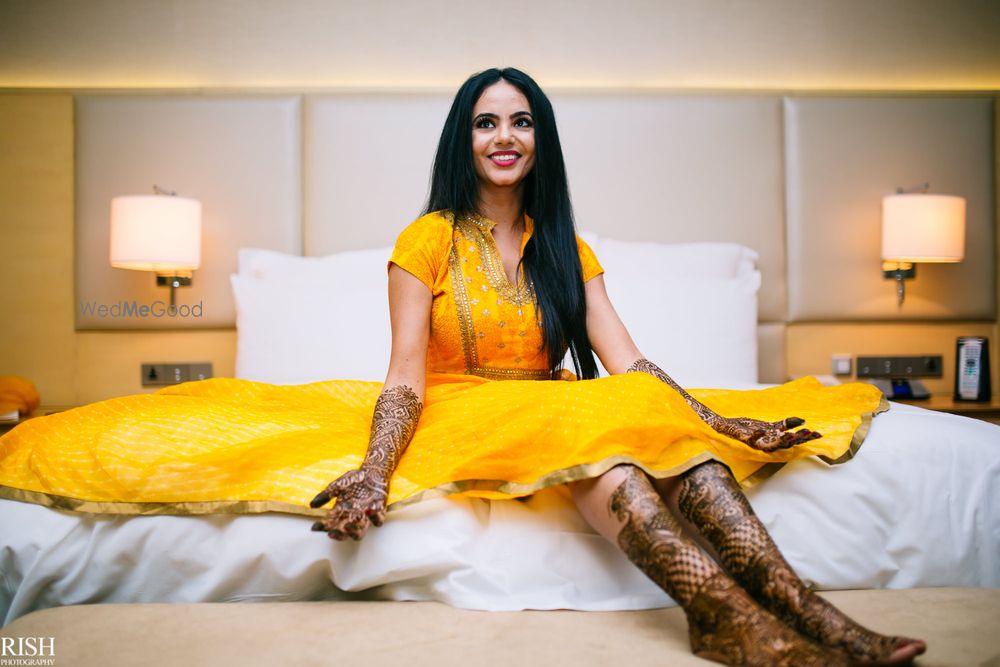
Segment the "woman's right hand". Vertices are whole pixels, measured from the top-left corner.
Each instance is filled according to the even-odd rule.
[[[370,525],[381,526],[385,519],[388,484],[385,474],[380,469],[364,467],[349,471],[331,483],[311,501],[310,506],[317,509],[336,497],[336,502],[323,519],[313,524],[312,530],[326,532],[331,539],[341,540],[348,538],[359,540],[365,535]]]

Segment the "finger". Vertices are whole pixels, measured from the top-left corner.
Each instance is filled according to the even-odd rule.
[[[385,520],[386,516],[386,511],[381,509],[377,510],[368,510],[368,517],[371,522],[374,526],[378,527],[382,526]]]
[[[366,534],[370,524],[367,519],[362,523],[361,523],[355,527],[352,531],[348,533],[349,537],[355,541],[360,541]]]
[[[819,432],[811,431],[805,431],[802,436],[802,442],[814,440],[823,437]],[[800,431],[799,434],[804,432]]]
[[[333,481],[310,502],[310,507],[314,508],[318,508],[328,503],[334,498],[338,497],[342,490],[342,482],[344,476]]]
[[[326,529],[321,521],[318,521],[311,525],[311,530],[315,532],[325,532]]]
[[[344,537],[355,539],[359,539],[358,534],[363,535],[362,524],[367,524],[367,520],[361,510],[355,509],[350,509],[343,511],[337,515],[331,527]]]
[[[804,419],[797,417],[789,417],[782,421],[779,426],[780,430],[790,430],[800,426],[805,423]]]
[[[786,433],[783,437],[783,448],[786,448],[807,442],[822,437],[818,433],[805,429],[802,430],[791,433]]]
[[[346,524],[344,530],[345,535],[355,541],[359,541],[366,534],[369,524],[368,518],[362,518],[362,519]]]
[[[332,499],[332,496],[326,489],[318,494],[311,500],[309,504],[311,508],[317,508],[321,507],[326,504]]]
[[[313,500],[310,503],[310,507],[314,508],[318,508],[328,503],[339,494],[340,490],[338,485],[339,479],[338,479],[328,485],[325,489],[315,496]]]

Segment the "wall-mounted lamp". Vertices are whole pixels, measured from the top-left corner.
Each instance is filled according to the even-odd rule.
[[[904,280],[915,277],[916,263],[952,263],[961,261],[964,257],[966,200],[962,197],[897,190],[897,194],[884,197],[882,207],[882,244],[881,249],[883,276],[897,280],[898,305],[903,306],[905,292]]]
[[[156,285],[170,287],[170,305],[175,306],[175,288],[191,285],[192,271],[200,266],[201,238],[201,203],[196,200],[180,197],[154,186],[154,195],[119,196],[112,199],[111,205],[110,262],[113,267],[156,272]]]

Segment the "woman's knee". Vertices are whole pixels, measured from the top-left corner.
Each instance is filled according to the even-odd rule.
[[[621,528],[622,522],[612,513],[610,508],[612,495],[624,483],[630,479],[646,478],[645,473],[635,466],[624,464],[612,468],[598,477],[574,482],[569,485],[572,496],[580,513],[594,529],[613,542]]]

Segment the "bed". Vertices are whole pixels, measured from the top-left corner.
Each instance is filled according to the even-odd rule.
[[[388,522],[359,543],[337,543],[309,531],[313,517],[285,514],[129,517],[72,513],[9,500],[0,501],[0,612],[5,624],[37,609],[93,603],[216,602],[340,600],[433,600],[474,610],[568,609],[597,611],[654,609],[674,604],[579,518],[565,489],[556,486],[521,502],[442,497],[392,509]],[[750,500],[795,569],[820,590],[937,587],[1000,587],[1000,426],[894,403],[891,409],[859,427],[868,434],[853,460],[837,466],[809,458],[788,465],[748,491]],[[238,376],[285,385],[335,377],[378,380],[384,372],[388,342],[385,265],[389,247],[306,258],[265,250],[243,249],[232,282],[238,310]],[[756,364],[758,271],[755,251],[735,244],[663,244],[628,242],[583,233],[604,264],[609,293],[642,350],[688,386],[759,387]],[[345,329],[334,314],[343,307],[360,314],[366,326]],[[683,326],[664,328],[663,318],[678,312],[688,313]],[[696,345],[720,351],[707,360],[684,353]],[[329,292],[351,278],[354,290]],[[333,306],[323,309],[305,307],[320,300]]]

